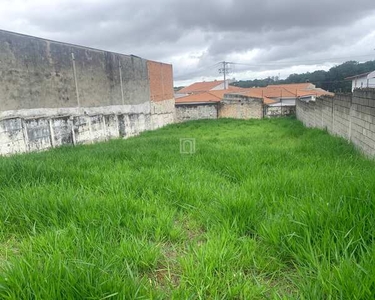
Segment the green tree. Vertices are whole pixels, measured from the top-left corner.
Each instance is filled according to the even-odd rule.
[[[351,80],[345,80],[345,78],[363,73],[370,72],[375,70],[375,61],[368,61],[364,63],[360,63],[356,61],[348,61],[344,63],[333,67],[329,71],[319,70],[310,73],[310,72],[299,74],[291,74],[284,80],[277,80],[271,78],[250,80],[244,80],[233,83],[233,85],[246,88],[247,87],[257,87],[255,86],[263,87],[272,84],[281,84],[310,82],[316,85],[316,86],[332,92],[351,92]]]

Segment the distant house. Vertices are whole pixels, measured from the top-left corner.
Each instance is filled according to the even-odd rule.
[[[205,82],[207,81],[193,83],[193,84],[182,89],[176,92],[175,97],[176,98],[180,98],[188,95],[195,94],[199,94],[205,92],[213,91],[218,90],[224,90],[225,88],[224,81],[222,80],[214,80],[216,81],[211,81]],[[233,83],[233,80],[227,80],[226,83],[227,88],[232,81]]]
[[[299,83],[297,84],[290,84],[270,85],[266,87],[260,88],[253,88],[243,89],[240,93],[249,97],[254,97],[263,98],[265,104],[269,106],[295,106],[296,100],[297,98],[306,101],[314,101],[318,96],[328,95],[333,96],[334,94],[326,91],[322,89],[318,88],[313,84],[309,83]]]
[[[180,97],[174,97],[176,98],[175,103],[176,101],[176,105],[181,104],[201,104],[206,103],[219,102],[224,98],[224,94],[228,93],[232,93],[242,91],[242,88],[235,87],[230,85],[227,89],[213,90],[199,92],[195,92],[190,94],[180,94]]]
[[[219,102],[224,98],[224,94],[228,94],[233,93],[256,98],[262,98],[265,104],[273,106],[277,106],[281,105],[286,106],[294,106],[297,98],[302,99],[305,101],[314,101],[316,97],[324,95],[329,95],[333,96],[334,94],[318,88],[312,83],[285,84],[275,85],[270,85],[266,87],[256,88],[242,88],[234,86],[229,86],[224,91],[224,85],[223,81],[214,81],[212,82],[197,82],[179,91],[176,100],[176,104],[181,103],[194,103],[215,102]]]
[[[232,86],[228,86],[226,90],[222,81],[215,81],[213,82],[202,82],[196,83],[179,91],[185,93],[175,97],[175,103],[178,120],[196,119],[203,118],[214,118],[218,116],[221,102],[230,94],[234,94],[252,99],[261,99],[264,107],[264,116],[280,115],[289,114],[293,114],[294,112],[297,98],[303,101],[315,101],[316,97],[326,95],[333,96],[334,94],[318,88],[313,84],[309,83],[270,85],[266,87],[258,88],[243,88]]]
[[[179,122],[190,120],[205,119],[216,119],[219,115],[219,106],[224,97],[225,94],[242,90],[242,88],[232,86],[228,86],[227,89],[224,89],[224,81],[216,82],[204,83],[196,83],[184,89],[185,94],[175,94],[176,120]]]
[[[361,74],[355,75],[356,76],[347,77],[346,80],[351,80],[352,82],[352,91],[353,93],[354,89],[361,88],[366,88],[371,87],[375,88],[375,71],[371,71],[373,72],[369,72]]]

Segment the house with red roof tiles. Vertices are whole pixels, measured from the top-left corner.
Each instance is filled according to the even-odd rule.
[[[264,116],[281,115],[294,113],[297,98],[304,101],[315,101],[316,97],[326,95],[333,96],[333,94],[317,87],[313,84],[309,83],[271,85],[266,87],[254,88],[243,88],[231,86],[224,90],[224,81],[215,81],[213,82],[198,82],[179,91],[179,97],[176,97],[175,103],[176,109],[176,118],[184,120],[188,119],[215,118],[219,115],[220,105],[226,97],[225,95],[238,95],[252,99],[262,99],[264,108]],[[180,114],[181,110],[185,112],[184,114]],[[188,110],[191,113],[186,113]]]
[[[194,83],[189,86],[183,88],[175,93],[175,98],[177,99],[186,96],[194,94],[198,94],[206,92],[221,90],[225,90],[225,87],[230,88],[229,84],[233,82],[233,80],[226,80],[226,84],[224,86],[224,80],[216,80],[212,81],[208,81],[198,82]]]

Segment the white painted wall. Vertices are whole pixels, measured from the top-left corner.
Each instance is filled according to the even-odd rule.
[[[296,104],[296,100],[294,99],[283,99],[282,101],[278,100],[280,101],[267,105],[269,106],[273,106],[272,107],[274,106],[276,107],[283,106],[295,106]]]
[[[371,88],[375,88],[375,71],[366,76],[358,77],[353,79],[352,82],[352,92],[357,88],[365,88],[369,87]]]
[[[224,90],[225,86],[224,87],[224,83],[222,83],[213,88],[211,90],[215,91],[216,90]],[[230,84],[234,82],[234,80],[233,79],[229,79],[227,80],[226,81],[226,86],[228,89],[229,85]]]
[[[224,83],[220,83],[222,84],[219,84],[215,87],[210,90],[214,90],[212,91],[216,90],[223,90],[224,88]]]

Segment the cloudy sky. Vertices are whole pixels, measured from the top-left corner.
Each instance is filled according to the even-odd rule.
[[[0,0],[0,29],[8,30],[61,41],[129,54],[174,64],[175,85],[184,85],[197,80],[220,79],[217,63],[224,60],[239,63],[233,66],[231,77],[238,79],[253,79],[279,75],[284,78],[293,73],[325,69],[348,60],[365,61],[375,59],[375,0],[184,0]]]

